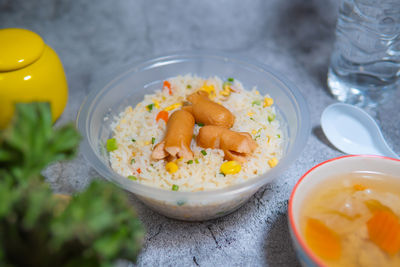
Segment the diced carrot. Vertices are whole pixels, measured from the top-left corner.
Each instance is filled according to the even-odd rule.
[[[322,258],[328,260],[338,260],[341,256],[341,241],[339,235],[325,225],[324,223],[317,219],[309,218],[306,225],[305,232],[306,242],[315,253]]]
[[[167,111],[163,110],[161,111],[157,114],[156,119],[157,122],[161,119],[165,121],[166,124],[168,120],[168,115],[169,115]]]
[[[355,184],[354,186],[353,184],[353,189],[356,191],[363,191],[367,189],[367,187],[361,184]]]
[[[393,213],[389,211],[384,210],[380,210],[375,212],[373,216],[367,222],[368,233],[370,240],[383,250],[389,254],[393,256],[400,251],[400,227],[399,218]]]
[[[172,95],[171,85],[169,81],[165,80],[163,83],[163,87],[164,87],[168,88],[169,92],[169,95]]]
[[[139,175],[141,173],[141,169],[139,168],[136,170],[138,173]]]

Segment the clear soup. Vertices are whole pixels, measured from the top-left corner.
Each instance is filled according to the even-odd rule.
[[[309,194],[301,211],[300,224],[301,230],[307,244],[316,255],[328,266],[400,266],[400,177],[393,177],[378,173],[367,173],[351,173],[333,177],[321,183]]]

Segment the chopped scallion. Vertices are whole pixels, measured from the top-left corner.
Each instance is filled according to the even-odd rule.
[[[155,142],[155,137],[152,137],[151,142],[153,145]]]
[[[204,125],[204,123],[196,123],[199,127],[203,127]]]
[[[223,173],[221,172],[219,173],[225,177],[226,175]]]
[[[255,119],[251,117],[250,116],[250,120],[256,121],[255,120]]]
[[[172,185],[172,190],[174,191],[178,191],[179,190],[179,186],[175,184]]]
[[[204,150],[201,150],[201,152],[205,157],[207,154],[208,153]]]
[[[132,157],[131,164],[135,163],[135,159],[133,158]]]
[[[268,116],[268,121],[270,122],[274,121],[275,117],[275,114],[271,115]]]
[[[196,164],[199,164],[199,161],[196,157],[195,160],[194,160]]]
[[[230,82],[234,82],[234,78],[229,77],[227,80]]]
[[[191,89],[192,87],[189,83],[187,86],[187,89]]]
[[[127,176],[127,178],[131,180],[135,180],[136,182],[137,178],[138,177],[131,175]]]
[[[154,104],[150,104],[146,106],[146,107],[150,113],[152,111]]]
[[[136,141],[133,137],[131,140],[132,142],[136,142]]]
[[[277,134],[277,137],[280,138],[281,138],[280,134]]]
[[[106,147],[107,151],[109,151],[110,152],[115,150],[118,149],[118,145],[116,139],[114,138],[110,138],[112,139],[108,139],[106,143]]]
[[[256,105],[260,106],[261,104],[261,100],[256,100],[252,102],[252,106]]]
[[[187,164],[192,164],[193,162],[193,160],[189,160],[188,162],[187,160]]]

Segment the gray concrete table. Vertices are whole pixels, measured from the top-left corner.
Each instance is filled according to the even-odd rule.
[[[150,210],[133,197],[132,202],[147,229],[144,246],[137,263],[138,266],[294,266],[298,265],[290,240],[287,223],[287,211],[288,199],[292,188],[303,173],[317,163],[342,154],[330,145],[323,135],[319,123],[320,116],[324,108],[335,101],[326,90],[326,72],[333,40],[337,8],[336,1],[273,0],[231,1],[218,0],[196,1],[173,0],[169,1],[143,0],[88,1],[84,0],[0,0],[0,27],[20,27],[30,29],[38,33],[57,51],[64,65],[69,85],[69,102],[59,124],[74,120],[82,101],[88,93],[91,84],[99,78],[102,74],[142,58],[183,50],[209,49],[220,50],[257,60],[271,66],[294,82],[307,99],[311,113],[312,133],[304,150],[296,162],[271,184],[260,189],[250,201],[234,213],[219,219],[198,223],[187,223],[166,218]],[[58,163],[48,169],[45,174],[56,191],[70,193],[82,190],[97,174],[81,156],[72,162]],[[395,152],[400,153],[400,103],[398,91],[393,99],[376,111],[374,115]]]

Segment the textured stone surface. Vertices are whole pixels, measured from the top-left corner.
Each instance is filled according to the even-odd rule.
[[[319,123],[320,116],[324,108],[335,101],[329,95],[325,85],[327,67],[333,40],[337,6],[336,1],[277,0],[229,1],[224,0],[190,1],[179,0],[163,1],[149,0],[135,1],[117,0],[113,1],[57,0],[0,0],[0,27],[23,27],[37,32],[57,51],[64,65],[69,84],[70,96],[66,110],[58,123],[74,120],[80,105],[94,81],[115,68],[142,58],[182,50],[206,49],[221,50],[260,61],[271,66],[296,83],[308,102],[311,113],[312,132],[305,149],[297,161],[272,183],[264,187],[240,209],[232,214],[216,220],[199,223],[187,223],[168,219],[148,209],[131,195],[131,199],[147,229],[144,247],[138,262],[138,266],[291,266],[299,265],[292,248],[287,225],[287,202],[292,188],[303,173],[315,164],[342,154],[330,145],[322,133]],[[70,193],[82,190],[97,174],[81,156],[72,162],[55,164],[45,172],[55,191]],[[388,142],[396,152],[400,154],[399,90],[391,101],[373,112],[383,130]]]

